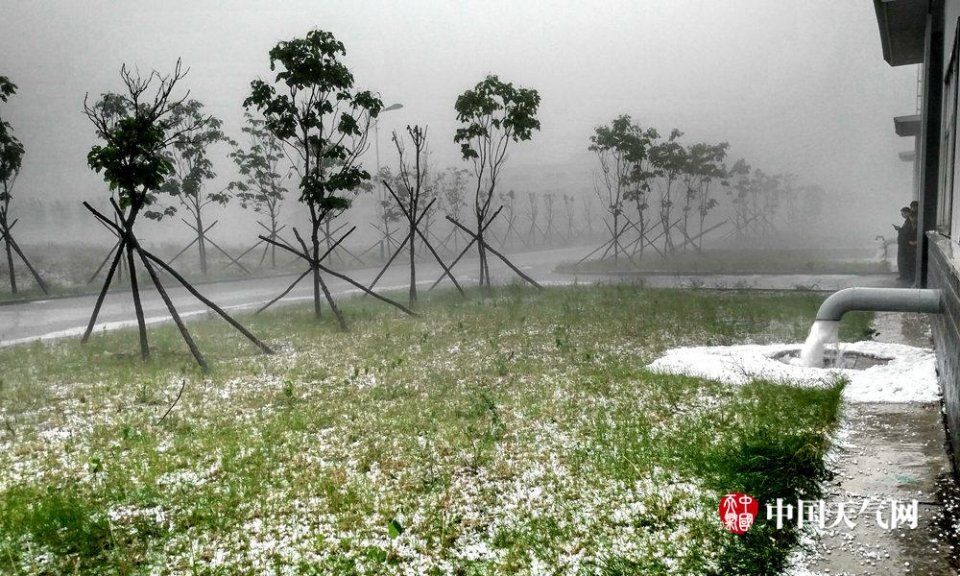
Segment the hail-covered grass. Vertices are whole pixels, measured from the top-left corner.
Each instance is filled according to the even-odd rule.
[[[189,324],[213,369],[201,377],[173,326],[151,327],[152,358],[141,363],[134,331],[99,334],[85,346],[73,342],[0,349],[0,574],[774,574],[795,540],[793,533],[757,525],[745,538],[723,532],[716,511],[720,495],[738,490],[762,498],[815,496],[829,433],[837,422],[839,387],[813,390],[759,382],[743,387],[646,372],[643,366],[668,346],[801,340],[820,298],[798,294],[770,295],[640,290],[624,287],[554,288],[540,293],[512,286],[462,300],[446,292],[420,302],[420,318],[407,318],[373,301],[354,299],[343,306],[352,328],[341,333],[328,315],[316,322],[307,306],[240,318],[279,350],[265,357],[222,322],[205,319]],[[845,322],[848,338],[866,330],[866,315]],[[160,419],[185,383],[181,399],[165,419]]]

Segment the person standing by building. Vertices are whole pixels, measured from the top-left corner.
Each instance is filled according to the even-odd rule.
[[[899,276],[899,280],[906,282],[912,280],[912,260],[911,253],[915,256],[915,249],[911,250],[910,242],[913,241],[915,247],[915,233],[911,239],[911,230],[913,227],[911,220],[911,211],[909,207],[905,206],[900,209],[901,216],[904,220],[900,226],[893,225],[897,232],[897,261]]]
[[[909,275],[908,279],[911,285],[915,282],[916,278],[917,255],[918,239],[918,204],[916,200],[910,203],[910,211],[907,220],[909,224],[909,234],[907,243],[908,249],[908,265]]]

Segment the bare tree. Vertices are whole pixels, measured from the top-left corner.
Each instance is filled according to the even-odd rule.
[[[402,136],[394,132],[392,138],[396,148],[399,160],[398,174],[396,180],[399,190],[395,190],[386,179],[383,184],[394,198],[408,225],[406,240],[409,258],[410,283],[409,288],[409,302],[412,306],[417,300],[416,257],[416,248],[418,236],[448,275],[449,270],[430,243],[428,235],[420,230],[421,223],[427,216],[435,200],[430,200],[426,207],[421,207],[421,201],[434,194],[428,188],[428,176],[426,163],[427,151],[427,127],[407,126],[406,131],[413,151],[409,152]],[[454,277],[450,275],[451,280],[460,288]]]
[[[544,235],[539,225],[539,210],[540,198],[538,194],[534,192],[528,192],[527,197],[528,205],[527,216],[530,222],[527,234],[527,241],[528,245],[532,246],[536,245],[537,239],[537,232],[540,232],[541,237]]]
[[[575,199],[573,195],[563,194],[564,212],[566,223],[566,230],[565,234],[567,242],[573,242],[579,232],[575,224],[576,210]]]
[[[393,225],[401,220],[402,214],[396,202],[390,195],[386,193],[377,198],[376,211],[378,224],[373,226],[380,234],[379,246],[381,260],[386,260],[389,249],[400,244],[394,237]],[[399,189],[398,178],[387,165],[380,169],[379,177],[381,182],[387,181]]]
[[[462,214],[466,206],[466,190],[468,171],[461,168],[449,167],[438,176],[437,184],[442,211],[459,222],[462,218]],[[445,247],[452,239],[454,251],[459,250],[462,233],[458,227],[453,226],[444,238],[442,242]]]

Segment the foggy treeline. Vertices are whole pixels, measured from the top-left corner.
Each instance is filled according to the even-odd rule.
[[[577,164],[511,167],[497,201],[505,206],[504,223],[498,225],[498,236],[508,235],[507,245],[514,249],[536,246],[586,245],[605,241],[609,235],[603,219],[612,220],[606,200],[597,196],[600,167],[581,162]],[[806,183],[794,174],[769,174],[758,166],[747,175],[735,175],[725,181],[717,179],[710,188],[710,199],[717,203],[709,209],[708,226],[727,221],[724,226],[704,238],[705,246],[736,246],[737,241],[764,237],[771,246],[801,242],[817,245],[824,240],[832,242],[830,215],[823,212],[827,194],[818,185]],[[75,199],[49,198],[21,190],[16,202],[16,214],[23,222],[21,236],[26,243],[87,243],[106,246],[114,240],[111,235],[91,226],[90,216],[80,203],[84,200],[103,210],[110,207],[103,195]],[[376,184],[359,194],[343,219],[359,225],[350,245],[363,246],[378,242],[385,214],[393,231],[398,216],[391,213],[392,199]],[[210,211],[221,223],[217,237],[234,249],[256,241],[255,222],[258,215],[234,202]],[[436,167],[428,193],[437,197],[442,213],[460,214],[468,198],[468,191],[457,191],[455,180],[463,165]],[[193,232],[183,224],[162,227],[152,222],[144,222],[145,241],[157,243],[190,241]],[[662,189],[665,179],[651,179],[651,189],[646,198],[648,218],[651,222],[664,212]],[[674,217],[700,210],[693,195],[688,196],[681,181],[674,192]],[[291,196],[283,199],[279,211],[281,224],[299,225],[295,213],[282,207],[297,201]],[[754,202],[765,210],[764,221],[745,224]],[[633,220],[638,210],[634,198],[623,198],[623,208]],[[428,224],[445,237],[450,226],[434,217]],[[870,246],[871,237],[853,240],[853,245]],[[391,177],[393,167],[384,161],[382,176]],[[226,157],[220,163],[228,169]]]

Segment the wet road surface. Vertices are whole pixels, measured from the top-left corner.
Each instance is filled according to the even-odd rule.
[[[544,284],[629,282],[655,288],[681,287],[714,289],[799,289],[835,290],[844,287],[890,285],[891,275],[860,276],[846,275],[721,275],[705,276],[683,275],[572,275],[553,272],[557,265],[576,261],[591,251],[589,246],[512,254],[508,258],[525,273]],[[0,347],[36,340],[81,336],[96,302],[96,295],[81,296],[34,301],[0,306]],[[283,276],[207,283],[196,286],[202,294],[228,311],[256,308],[278,295],[296,278],[296,274]],[[97,330],[114,329],[131,325],[135,322],[133,302],[128,289],[116,289],[107,295],[99,316]],[[185,319],[205,313],[206,307],[168,276],[163,276],[163,283],[179,312]],[[147,322],[151,324],[170,320],[166,307],[152,285],[141,280],[141,298]],[[395,263],[378,282],[378,290],[402,290],[409,282],[409,271],[403,264]],[[463,286],[475,285],[477,278],[477,261],[476,257],[462,259],[453,272]],[[490,267],[495,283],[519,282],[518,277],[498,259],[490,258]],[[306,277],[280,303],[300,302],[312,299],[311,282]],[[418,263],[417,275],[428,287],[442,272],[438,264]],[[357,289],[342,280],[325,275],[330,291],[337,295],[356,293]],[[346,274],[363,285],[370,285],[380,268],[350,270]],[[452,286],[448,279],[439,286]]]

